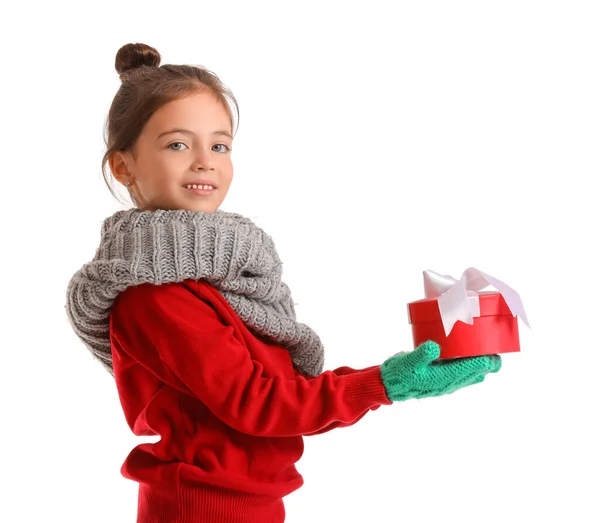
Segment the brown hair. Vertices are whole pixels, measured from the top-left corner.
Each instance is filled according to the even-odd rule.
[[[159,66],[161,58],[157,50],[143,43],[130,43],[121,47],[116,54],[115,66],[122,83],[112,102],[105,125],[105,144],[107,148],[102,160],[102,172],[106,183],[113,196],[119,199],[109,182],[105,167],[111,156],[117,151],[131,151],[136,158],[136,143],[145,125],[153,113],[168,102],[185,97],[200,91],[210,91],[229,113],[233,130],[233,117],[228,98],[235,106],[239,118],[239,109],[236,99],[228,88],[224,86],[216,74],[200,66],[167,64]],[[138,206],[131,192],[130,193],[133,203]]]

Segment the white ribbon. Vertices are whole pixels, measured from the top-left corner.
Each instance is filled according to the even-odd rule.
[[[426,299],[437,299],[446,337],[449,335],[456,321],[461,321],[473,325],[473,318],[480,316],[479,297],[478,291],[491,284],[503,296],[513,316],[519,316],[525,324],[530,328],[522,302],[517,292],[501,281],[474,268],[468,268],[463,273],[459,281],[448,275],[442,275],[430,270],[423,271],[425,293]]]

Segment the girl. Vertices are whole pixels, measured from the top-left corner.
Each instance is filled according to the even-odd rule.
[[[160,54],[145,44],[127,44],[116,53],[116,68],[123,82],[109,110],[107,146],[101,169],[109,162],[113,177],[127,188],[135,207],[114,213],[103,222],[100,244],[93,259],[74,274],[68,286],[66,311],[73,329],[93,354],[114,377],[126,420],[135,435],[161,435],[159,442],[140,444],[131,451],[120,470],[123,476],[139,483],[137,523],[194,522],[242,522],[283,523],[285,516],[283,498],[304,484],[294,465],[303,454],[303,437],[354,424],[370,411],[397,401],[443,395],[482,381],[487,373],[500,370],[499,355],[437,361],[440,347],[429,340],[410,352],[397,353],[379,365],[357,370],[347,367],[324,371],[324,350],[317,333],[297,320],[290,290],[281,279],[282,265],[270,236],[244,216],[219,210],[234,175],[231,159],[233,119],[226,97],[235,99],[214,74],[202,68],[185,65],[160,65]]]

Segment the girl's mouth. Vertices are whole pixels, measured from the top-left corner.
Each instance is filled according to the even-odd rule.
[[[186,190],[187,190],[201,196],[205,195],[209,195],[213,193],[215,190],[214,188],[212,189],[195,188],[191,187],[192,188],[186,188]]]

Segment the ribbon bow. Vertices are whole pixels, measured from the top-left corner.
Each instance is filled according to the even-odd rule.
[[[480,316],[479,298],[478,291],[490,285],[496,288],[505,300],[513,316],[519,316],[526,325],[530,328],[522,302],[517,292],[501,281],[474,268],[468,268],[463,273],[459,281],[448,275],[442,275],[430,270],[423,271],[425,294],[427,299],[437,299],[443,325],[446,336],[448,336],[457,320],[473,325],[473,318]]]

